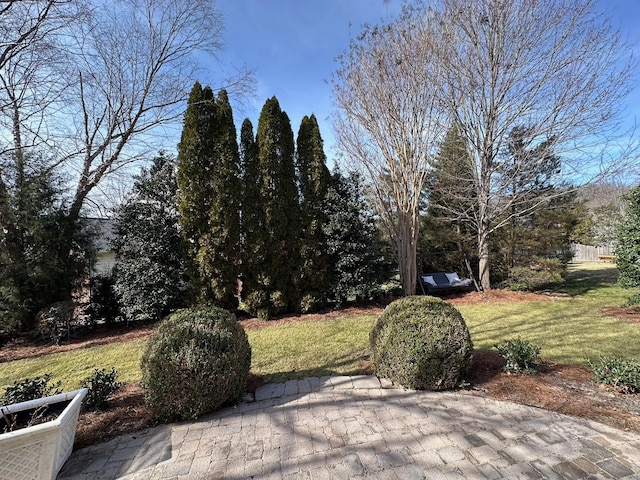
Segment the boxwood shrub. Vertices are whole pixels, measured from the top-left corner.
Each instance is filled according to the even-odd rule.
[[[161,419],[192,419],[241,400],[245,391],[251,360],[251,350],[246,333],[233,314],[225,310],[214,307],[200,307],[177,311],[162,321],[150,339],[142,360],[142,381],[147,404]]]
[[[389,305],[375,323],[370,335],[373,369],[378,376],[388,379],[407,388],[426,390],[443,390],[455,388],[460,385],[471,365],[473,346],[467,326],[460,312],[451,305],[438,298],[427,296],[412,296],[397,300]]]

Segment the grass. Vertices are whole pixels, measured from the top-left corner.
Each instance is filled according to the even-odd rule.
[[[559,292],[561,296],[554,300],[512,304],[460,305],[459,309],[467,321],[475,347],[479,349],[490,349],[497,343],[517,336],[541,346],[543,359],[564,363],[582,364],[601,355],[618,355],[640,362],[640,325],[610,318],[601,313],[602,307],[623,305],[632,292],[616,286],[617,271],[612,264],[579,264],[572,266],[567,282]],[[279,382],[309,376],[356,374],[368,355],[368,335],[375,318],[374,314],[357,315],[346,315],[320,322],[306,321],[247,331],[252,348],[252,370],[264,376],[266,382]],[[119,381],[138,382],[141,376],[139,364],[145,345],[145,340],[128,341],[0,364],[0,391],[15,381],[52,372],[54,381],[62,380],[64,389],[76,389],[81,379],[90,375],[94,368],[116,368],[120,374]]]
[[[24,359],[0,364],[0,393],[15,381],[51,373],[53,383],[61,381],[63,390],[67,391],[79,388],[81,380],[90,376],[96,367],[97,369],[115,367],[118,372],[118,381],[127,382],[137,382],[141,381],[140,360],[146,344],[146,340],[136,340],[129,342],[121,342],[47,355],[42,357]]]
[[[541,347],[541,357],[555,362],[586,365],[589,359],[595,359],[602,355],[618,355],[635,360],[640,360],[640,325],[615,319],[602,314],[601,309],[608,306],[619,306],[624,304],[631,291],[616,286],[617,270],[610,264],[572,264],[566,283],[559,293],[569,295],[556,300],[502,305],[460,305],[459,309],[467,322],[476,349],[488,349],[505,340],[519,336]]]
[[[252,370],[263,375],[266,382],[281,382],[291,379],[312,376],[357,374],[362,363],[368,355],[368,336],[376,317],[372,315],[352,315],[321,322],[304,322],[248,331],[249,340],[252,347]]]

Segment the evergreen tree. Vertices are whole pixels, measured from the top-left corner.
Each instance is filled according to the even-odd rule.
[[[454,270],[460,272],[466,272],[465,258],[471,261],[475,256],[477,245],[474,230],[470,225],[473,221],[475,208],[473,182],[472,164],[469,160],[465,142],[455,124],[446,134],[436,155],[432,172],[428,179],[425,191],[427,202],[426,214],[422,219],[422,233],[419,245],[419,253],[422,271],[429,272]]]
[[[209,214],[209,231],[201,238],[201,250],[197,258],[205,285],[205,293],[216,305],[230,309],[237,309],[237,277],[239,272],[240,250],[240,160],[236,132],[231,108],[226,91],[222,90],[216,100],[216,121],[211,124],[215,128],[210,135],[214,137],[215,149],[214,165],[210,180],[213,192]]]
[[[199,250],[199,238],[208,231],[208,219],[211,208],[210,201],[213,193],[209,182],[210,172],[213,167],[213,147],[212,140],[209,135],[211,122],[214,115],[213,92],[208,88],[204,90],[200,84],[196,82],[190,93],[185,114],[181,140],[178,146],[178,163],[177,174],[179,219],[183,236],[186,241],[190,263],[190,274],[192,283],[198,286],[200,282],[196,260]]]
[[[325,208],[327,215],[327,223],[322,227],[327,243],[327,251],[331,259],[331,282],[329,296],[338,306],[350,299],[372,299],[380,293],[382,284],[388,281],[391,276],[392,265],[386,258],[384,245],[378,228],[375,221],[375,215],[367,202],[361,177],[354,171],[343,177],[339,170],[335,170],[332,175],[331,184],[326,195]]]
[[[575,197],[565,189],[553,185],[553,179],[561,161],[552,151],[553,140],[549,140],[532,147],[527,129],[519,126],[510,132],[508,146],[496,160],[495,167],[504,178],[501,191],[496,193],[496,201],[512,206],[500,217],[496,217],[490,226],[492,238],[491,261],[494,280],[500,282],[508,278],[514,267],[528,267],[542,258],[554,257],[566,262],[569,258],[570,237],[579,218],[579,205]],[[423,269],[427,271],[450,270],[465,271],[464,257],[472,260],[477,250],[477,223],[479,216],[473,164],[469,159],[465,142],[455,124],[447,133],[439,149],[432,174],[427,185],[428,205],[421,242]],[[539,204],[539,198],[548,199],[545,203]],[[523,162],[524,156],[532,162]]]
[[[265,102],[259,119],[257,136],[258,172],[255,180],[258,186],[258,196],[254,199],[262,206],[263,226],[264,257],[259,257],[260,265],[256,265],[248,274],[252,278],[246,278],[246,285],[253,287],[246,292],[245,305],[249,311],[264,318],[294,309],[298,302],[298,292],[296,274],[299,261],[299,245],[301,232],[298,194],[295,177],[293,134],[288,116],[281,108],[276,98],[272,97]]]
[[[327,216],[324,210],[324,204],[332,176],[326,166],[326,158],[323,148],[323,143],[315,115],[302,119],[297,139],[297,151],[296,155],[298,178],[301,201],[301,219],[302,235],[300,253],[300,262],[298,278],[301,295],[300,310],[306,312],[319,308],[325,305],[330,280],[328,275],[331,261],[326,248],[326,239],[324,234],[323,227],[327,222]]]
[[[154,160],[150,169],[144,169],[136,179],[131,197],[118,211],[115,224],[116,238],[113,245],[117,258],[113,273],[115,293],[121,314],[126,321],[157,321],[184,304],[184,287],[186,279],[186,260],[180,233],[176,201],[177,185],[174,159],[166,156],[162,152]]]
[[[240,140],[240,152],[242,168],[241,202],[242,260],[241,270],[242,274],[242,296],[245,307],[253,313],[257,313],[256,309],[258,305],[266,305],[266,300],[258,298],[264,294],[259,279],[262,272],[266,271],[267,242],[262,201],[260,197],[260,169],[256,142],[251,121],[247,117],[242,124]]]
[[[616,263],[619,270],[619,283],[625,287],[635,287],[640,286],[640,186],[631,190],[625,197],[628,203],[623,220],[617,230],[617,238],[615,250],[616,259]]]
[[[3,178],[0,182],[0,330],[11,334],[32,330],[35,326],[35,318],[38,311],[57,301],[68,300],[76,279],[80,276],[89,258],[70,254],[68,246],[73,243],[76,251],[88,251],[87,238],[83,238],[82,232],[69,222],[63,199],[62,180],[51,173],[50,164],[43,157],[16,152],[0,158],[0,167],[3,171]]]
[[[196,82],[189,98],[179,150],[178,162],[179,209],[183,234],[187,242],[192,266],[192,280],[198,290],[200,302],[212,303],[225,308],[234,308],[238,305],[235,299],[240,248],[240,200],[239,155],[232,113],[226,92],[221,90],[217,100],[209,87],[203,88]]]

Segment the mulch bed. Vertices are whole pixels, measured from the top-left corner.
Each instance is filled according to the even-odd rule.
[[[603,314],[626,321],[634,323],[640,323],[640,311],[635,307],[609,307],[601,309]]]

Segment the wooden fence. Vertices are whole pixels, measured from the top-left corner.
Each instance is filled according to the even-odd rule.
[[[572,249],[574,253],[573,261],[612,261],[614,254],[612,245],[601,245],[595,246],[572,243]]]

